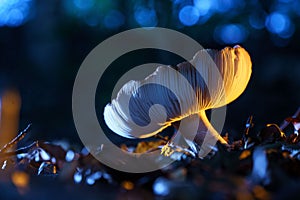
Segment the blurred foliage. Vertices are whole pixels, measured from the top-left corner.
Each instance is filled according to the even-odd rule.
[[[198,0],[168,0],[164,1],[144,0],[111,1],[107,0],[51,0],[46,1],[28,0],[1,0],[0,5],[0,90],[12,86],[18,88],[22,96],[21,126],[33,122],[33,134],[34,139],[73,138],[78,138],[73,124],[71,108],[71,96],[74,79],[82,61],[93,48],[105,39],[124,30],[138,27],[151,26],[156,26],[174,29],[191,36],[206,48],[221,48],[227,45],[241,44],[251,53],[253,64],[253,74],[252,79],[245,93],[236,101],[228,107],[227,119],[224,131],[228,131],[232,133],[242,130],[243,122],[249,115],[253,114],[259,127],[267,123],[280,123],[282,119],[298,107],[300,98],[299,87],[300,62],[298,58],[300,39],[299,34],[300,0]],[[97,95],[97,109],[101,118],[102,109],[109,100],[112,86],[123,70],[145,62],[163,61],[164,63],[175,64],[174,60],[179,59],[164,52],[157,51],[155,53],[135,52],[143,56],[124,55],[110,66],[112,74],[104,79],[102,84],[108,90]]]

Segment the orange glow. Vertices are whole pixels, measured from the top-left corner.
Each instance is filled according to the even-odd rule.
[[[121,184],[124,189],[128,190],[132,190],[134,188],[134,184],[130,181],[123,181]]]
[[[247,150],[245,150],[240,154],[239,159],[241,160],[246,158],[250,156],[251,155],[251,151]]]
[[[0,142],[0,146],[2,147],[15,137],[17,135],[19,123],[19,116],[21,103],[21,99],[19,94],[18,91],[14,90],[6,90],[2,95],[0,101],[0,138],[1,138]]]
[[[28,174],[24,172],[18,171],[17,171],[13,173],[11,178],[14,185],[19,188],[26,188],[28,186],[30,178]]]

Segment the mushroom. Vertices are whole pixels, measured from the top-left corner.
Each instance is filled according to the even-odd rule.
[[[159,66],[156,71],[141,81],[130,81],[123,86],[119,92],[116,99],[112,100],[111,104],[107,104],[104,110],[104,118],[106,123],[111,130],[120,135],[129,138],[145,138],[153,136],[160,132],[168,126],[173,125],[183,134],[189,146],[195,149],[194,142],[200,145],[207,133],[208,133],[223,144],[227,143],[214,128],[210,123],[205,112],[206,110],[221,107],[233,101],[242,94],[248,84],[251,74],[251,60],[249,55],[245,49],[239,46],[232,47],[227,47],[220,51],[214,50],[199,50],[191,61],[178,64],[175,68],[170,66]],[[184,120],[186,125],[180,126]],[[193,132],[196,126],[196,133]]]

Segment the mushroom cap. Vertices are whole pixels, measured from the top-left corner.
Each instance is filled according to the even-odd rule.
[[[233,101],[242,94],[248,83],[251,75],[252,67],[250,56],[245,49],[239,46],[232,47],[227,47],[220,51],[214,50],[201,50],[197,52],[191,61],[179,64],[174,68],[170,66],[159,66],[156,71],[141,81],[130,81],[123,86],[119,92],[116,99],[112,100],[111,104],[107,104],[104,110],[104,118],[106,123],[111,130],[120,135],[129,138],[144,138],[152,136],[161,131],[175,122],[204,110],[220,107],[225,105]]]

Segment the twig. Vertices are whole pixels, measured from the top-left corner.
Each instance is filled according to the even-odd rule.
[[[8,157],[16,156],[16,155],[24,153],[28,153],[28,149],[29,151],[33,146],[37,146],[37,144],[38,146],[37,141],[29,145],[18,149],[14,151],[8,152],[0,152],[0,158],[2,159]]]
[[[165,139],[164,137],[159,134],[156,134],[154,137],[158,138],[164,141],[168,142],[170,140]]]
[[[7,158],[8,157],[12,157],[18,155],[18,154],[27,153],[27,150],[26,152],[27,149],[18,149],[18,150],[11,152],[0,152],[0,158],[3,159]]]
[[[21,140],[24,138],[29,131],[30,129],[32,124],[30,123],[24,130],[19,133],[17,137],[16,137],[7,144],[1,149],[0,148],[0,153],[5,152],[20,141]]]
[[[247,149],[248,144],[249,140],[249,132],[250,130],[253,126],[253,117],[251,114],[248,118],[246,123],[243,137],[244,149]]]
[[[291,123],[285,120],[284,121],[281,125],[280,128],[282,130],[286,128],[286,127]],[[293,116],[298,116],[300,113],[300,106],[298,109]]]
[[[244,132],[245,136],[248,136],[249,132],[249,131],[253,126],[253,117],[254,116],[250,115],[247,120],[245,127],[245,131]]]

